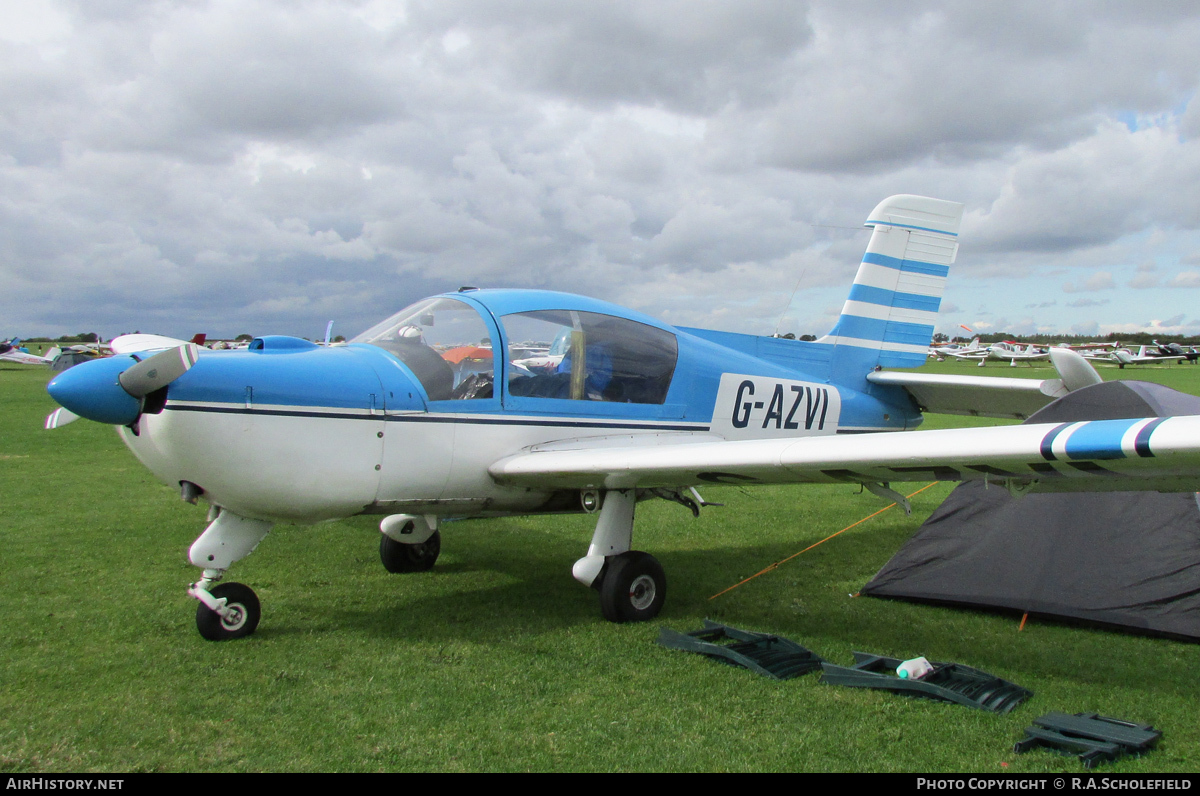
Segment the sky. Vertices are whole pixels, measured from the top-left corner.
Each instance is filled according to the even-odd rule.
[[[870,234],[862,225],[877,202],[894,193],[920,194],[965,203],[959,253],[943,300],[938,331],[1089,334],[1141,331],[1200,335],[1200,2],[857,2],[853,0],[447,0],[310,2],[306,0],[0,0],[0,304],[0,337],[146,331],[179,337],[278,334],[320,337],[329,319],[348,338],[419,298],[464,286],[563,289],[627,305],[673,324],[758,334],[827,332],[840,309]]]

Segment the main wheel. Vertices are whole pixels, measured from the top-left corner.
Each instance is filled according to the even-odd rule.
[[[197,607],[196,622],[199,633],[206,639],[216,641],[240,638],[252,634],[258,625],[261,615],[261,604],[254,591],[244,584],[231,582],[219,584],[209,591],[216,598],[226,598],[227,615],[223,617],[202,603]]]
[[[440,553],[440,532],[435,531],[425,542],[417,544],[406,544],[398,542],[385,535],[381,535],[380,555],[383,565],[388,572],[395,573],[426,571],[433,567]]]
[[[666,594],[666,581],[664,572],[659,562],[652,556],[642,551],[630,551],[609,558],[604,571],[600,588],[600,600],[603,617],[614,622],[633,622],[648,621],[658,615],[664,603]]]

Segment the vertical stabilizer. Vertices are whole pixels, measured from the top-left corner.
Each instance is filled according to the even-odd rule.
[[[834,359],[853,359],[855,366],[915,367],[925,363],[950,265],[955,261],[963,204],[913,195],[897,195],[882,201],[865,222],[874,229],[846,303],[833,330],[817,342],[836,345]]]

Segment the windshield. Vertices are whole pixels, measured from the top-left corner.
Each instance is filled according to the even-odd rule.
[[[450,298],[434,298],[425,300],[404,309],[354,338],[351,342],[375,345],[395,354],[417,376],[430,400],[452,400],[493,397],[493,368],[492,343],[487,326],[477,311],[462,301]]]

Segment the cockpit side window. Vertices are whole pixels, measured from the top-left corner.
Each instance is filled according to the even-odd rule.
[[[507,340],[508,390],[514,396],[650,404],[664,404],[677,360],[678,348],[675,336],[666,331],[627,319],[595,313],[566,310],[546,310],[505,315],[501,319]]]
[[[466,303],[450,298],[433,298],[410,306],[356,337],[350,342],[376,345],[396,355],[415,375],[432,401],[492,398],[494,363],[488,328],[477,311]]]

